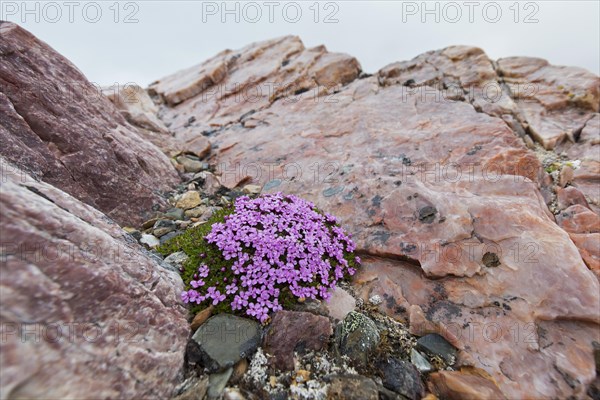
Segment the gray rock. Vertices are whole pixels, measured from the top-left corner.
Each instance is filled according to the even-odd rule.
[[[383,301],[382,297],[379,295],[374,295],[369,298],[369,303],[370,303],[374,305],[378,305],[382,303]]]
[[[150,248],[154,248],[160,245],[160,240],[153,235],[147,234],[142,234],[141,238],[139,239],[140,243],[145,245],[149,247]]]
[[[346,355],[354,362],[360,364],[366,364],[369,354],[378,346],[380,339],[380,334],[374,322],[369,318],[363,314],[353,311],[352,310],[336,328],[336,342],[341,353]]]
[[[228,314],[219,314],[210,318],[203,324],[198,329],[192,338],[199,346],[202,356],[202,363],[209,371],[214,372],[232,366],[242,358],[250,356],[256,349],[260,343],[261,339],[261,331],[260,326],[257,322]]]
[[[225,370],[221,372],[212,374],[209,376],[208,397],[209,399],[213,399],[220,398],[233,372],[233,368],[231,366]]]
[[[136,240],[138,241],[141,239],[142,235],[142,234],[139,230],[135,229],[131,230],[129,230],[126,232]]]
[[[159,237],[159,238],[164,235],[175,230],[178,226],[172,220],[164,219],[159,219],[155,224],[153,228],[153,232],[154,236]]]
[[[420,400],[424,393],[424,386],[421,380],[420,374],[416,367],[409,362],[400,360],[393,358],[378,361],[376,365],[382,375],[383,386],[412,400]]]
[[[196,173],[204,169],[204,163],[197,160],[194,160],[187,156],[181,156],[176,158],[177,162],[181,164],[186,172]]]
[[[429,334],[422,337],[417,340],[417,348],[428,353],[428,354],[440,356],[443,359],[449,364],[453,364],[456,359],[457,349],[451,345],[448,341],[441,336],[437,334],[433,333],[434,334]]]
[[[164,218],[172,220],[183,220],[184,218],[184,212],[182,209],[178,208],[172,208],[163,214]]]
[[[199,218],[206,219],[210,218],[211,215],[212,217],[212,211],[210,207],[204,206],[199,206],[185,211],[185,216],[189,218]]]
[[[189,258],[185,252],[181,251],[171,254],[163,260],[162,266],[168,269],[176,270],[184,264]]]
[[[428,360],[420,353],[414,349],[411,349],[411,361],[414,366],[421,372],[428,372],[432,370],[432,367]]]
[[[178,236],[182,234],[184,232],[180,230],[177,231],[173,231],[166,234],[160,237],[160,243],[161,245]]]

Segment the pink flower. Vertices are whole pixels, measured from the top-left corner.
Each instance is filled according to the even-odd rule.
[[[211,300],[215,305],[233,297],[230,304],[233,310],[241,310],[263,322],[267,320],[269,313],[283,309],[279,301],[281,289],[289,288],[292,294],[299,298],[329,298],[331,288],[346,275],[353,275],[360,258],[354,256],[350,262],[345,259],[355,250],[355,245],[348,234],[339,226],[336,217],[318,212],[313,204],[295,196],[276,193],[264,195],[255,199],[243,196],[236,199],[234,212],[226,216],[223,223],[214,223],[205,240],[219,250],[224,260],[231,260],[227,267],[212,268],[203,263],[199,266],[196,277],[189,282],[192,288],[202,290],[202,294],[198,292],[182,294],[182,301],[189,302]],[[233,279],[220,278],[228,269],[235,275]],[[215,286],[205,287],[205,281],[218,282]]]

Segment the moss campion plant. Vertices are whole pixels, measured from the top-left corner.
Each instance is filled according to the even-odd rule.
[[[361,260],[353,254],[355,246],[350,236],[339,226],[335,217],[319,210],[311,203],[295,196],[278,193],[263,195],[254,199],[244,196],[236,199],[234,206],[217,212],[208,222],[177,237],[159,249],[165,255],[182,249],[189,257],[181,272],[187,289],[182,294],[182,300],[193,305],[204,305],[213,304],[218,310],[238,312],[255,318],[262,322],[267,321],[271,312],[283,309],[287,302],[308,299],[328,299],[337,282],[354,274]]]

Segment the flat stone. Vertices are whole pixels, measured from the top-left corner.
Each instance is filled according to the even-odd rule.
[[[203,220],[208,220],[212,215],[212,208],[205,206],[202,206],[204,205],[192,208],[185,211],[185,216],[189,218],[199,218]]]
[[[356,306],[356,299],[345,290],[339,287],[335,287],[332,291],[330,299],[324,303],[327,310],[328,315],[335,320],[343,320],[347,314],[355,310]]]
[[[198,191],[188,191],[183,194],[176,203],[177,207],[186,210],[196,207],[201,204],[202,200]]]
[[[384,387],[402,395],[411,400],[419,400],[423,397],[425,389],[419,372],[415,366],[409,362],[392,358],[384,360],[379,360],[376,365],[382,375],[382,380]]]
[[[233,372],[233,368],[231,366],[225,370],[221,372],[211,374],[209,377],[208,396],[209,399],[215,399],[220,398]]]
[[[327,378],[329,385],[327,395],[327,399],[332,400],[379,400],[379,395],[377,387],[374,381],[364,376],[356,375],[333,375]]]
[[[600,232],[600,215],[581,205],[577,204],[569,207],[561,212],[556,216],[556,220],[559,225],[569,233],[576,233],[583,234],[596,233]]]
[[[209,154],[211,150],[211,146],[210,142],[206,137],[202,136],[197,136],[183,145],[184,149],[181,149],[186,152],[191,152],[195,154],[198,158],[203,159]],[[203,163],[202,170],[208,169],[208,164]]]
[[[422,337],[417,340],[417,348],[428,353],[428,354],[440,356],[443,359],[449,364],[453,364],[456,360],[457,353],[457,349],[453,346],[445,339],[441,336],[435,333],[431,333]]]
[[[470,374],[466,374],[458,371],[440,371],[430,374],[429,378],[435,393],[438,397],[450,400],[462,400],[466,399],[483,400],[502,400],[507,398],[493,382],[480,376]]]
[[[194,160],[186,156],[180,156],[176,158],[177,162],[181,164],[186,172],[194,173],[198,172],[202,170],[204,166],[204,163],[200,161],[196,160]]]
[[[183,220],[184,218],[184,212],[182,209],[178,208],[172,208],[163,213],[163,218],[174,220]]]
[[[578,204],[590,209],[590,207],[586,199],[584,194],[578,189],[572,186],[569,186],[565,188],[557,188],[556,191],[558,203],[560,210],[566,209],[572,205]]]
[[[245,185],[242,190],[244,193],[251,194],[260,194],[262,187],[259,185]]]
[[[159,238],[164,235],[175,230],[177,226],[174,221],[166,219],[159,219],[155,224],[153,228],[153,232],[154,236],[159,237]]]
[[[165,234],[159,238],[160,243],[161,245],[182,234],[184,232],[180,230],[175,230],[177,231],[172,231]]]
[[[142,234],[141,238],[139,240],[141,244],[145,244],[146,245],[150,248],[154,248],[160,245],[160,240],[153,235],[147,234]]]
[[[176,252],[172,253],[163,260],[163,263],[171,265],[174,268],[178,268],[182,266],[188,259],[189,258],[187,254],[182,251],[178,251],[180,252]]]
[[[218,371],[231,366],[238,362],[241,358],[250,356],[256,349],[260,343],[261,335],[260,325],[256,322],[248,319],[226,314],[219,314],[210,318],[197,329],[192,338],[199,346],[203,354],[203,364],[210,371]]]
[[[380,341],[380,334],[374,322],[364,314],[352,311],[348,314],[342,322],[340,322],[336,328],[336,343],[341,353],[346,355],[354,362],[362,365],[366,364],[369,356],[375,349]]]
[[[333,332],[331,324],[328,318],[307,312],[295,311],[279,311],[273,315],[272,321],[264,339],[264,350],[273,356],[269,361],[270,365],[282,370],[294,370],[294,352],[319,351],[326,347]]]
[[[428,360],[420,353],[414,349],[411,349],[411,360],[412,364],[416,367],[419,372],[430,372],[432,369],[432,367]]]
[[[148,229],[152,228],[158,219],[157,217],[146,220],[142,224],[142,229]]]

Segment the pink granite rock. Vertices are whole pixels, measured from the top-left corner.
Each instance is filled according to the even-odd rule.
[[[140,137],[137,129],[130,125],[111,103],[67,60],[46,44],[15,24],[7,22],[0,22],[0,138],[2,142],[0,154],[36,176],[100,210],[121,224],[136,225],[142,222],[146,214],[151,213],[154,206],[166,204],[158,192],[169,190],[178,180],[176,173],[166,156],[156,147]]]
[[[0,196],[0,235],[1,239],[0,289],[2,296],[0,319],[2,338],[0,345],[0,398],[169,398],[182,378],[184,352],[189,330],[185,309],[177,298],[184,286],[178,274],[163,268],[114,222],[98,211],[51,185],[37,181],[0,157],[3,172]]]
[[[374,76],[359,75],[359,68],[344,68],[321,48],[305,50],[298,38],[286,37],[218,55],[195,70],[199,71],[228,58],[226,76],[195,94],[190,90],[173,106],[168,93],[195,83],[177,74],[150,87],[166,101],[158,114],[176,135],[200,132],[210,139],[213,150],[210,161],[218,166],[221,182],[228,188],[251,182],[262,186],[264,192],[282,191],[297,194],[336,215],[353,234],[366,263],[353,284],[365,301],[376,293],[384,299],[381,310],[410,324],[412,332],[439,332],[461,350],[459,363],[487,371],[507,398],[581,397],[595,376],[592,346],[600,321],[600,285],[582,259],[582,242],[579,251],[569,234],[556,223],[546,204],[554,199],[554,189],[535,152],[530,149],[536,140],[548,149],[557,148],[586,157],[571,179],[571,184],[587,196],[592,209],[596,203],[591,189],[600,176],[593,165],[600,162],[589,147],[598,145],[594,135],[598,77],[581,69],[549,66],[544,60],[521,58],[492,61],[478,48],[455,46],[384,67]],[[332,61],[328,78],[335,90],[320,90],[315,58]],[[547,339],[559,335],[569,338],[570,348]],[[273,97],[258,88],[283,87]],[[526,92],[533,85],[540,91]],[[185,126],[192,116],[196,122]]]

